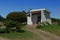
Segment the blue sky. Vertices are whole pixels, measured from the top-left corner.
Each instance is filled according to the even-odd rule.
[[[9,14],[8,13],[17,11],[21,11],[26,10],[24,11],[29,11],[30,7],[32,9],[37,9],[44,8],[48,9],[51,13],[51,15],[50,16],[54,18],[59,18],[60,20],[60,0],[0,0],[0,16],[1,14],[4,18],[5,17]]]

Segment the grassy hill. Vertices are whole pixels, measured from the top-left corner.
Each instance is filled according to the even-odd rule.
[[[42,28],[38,28],[41,30],[44,30],[55,34],[59,36],[60,36],[60,25],[51,24],[53,25],[49,25]]]

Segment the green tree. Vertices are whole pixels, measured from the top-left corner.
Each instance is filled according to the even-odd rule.
[[[26,22],[27,19],[26,12],[22,11],[23,12],[12,12],[7,15],[6,19],[15,21],[20,22]]]
[[[17,31],[18,32],[19,31],[20,33],[21,27],[20,25],[22,25],[17,22],[9,20],[7,20],[5,21],[6,27],[5,31],[8,33]]]
[[[60,19],[52,18],[50,19],[52,19],[52,23],[56,23],[60,25]]]
[[[5,20],[0,14],[0,21],[4,21]]]

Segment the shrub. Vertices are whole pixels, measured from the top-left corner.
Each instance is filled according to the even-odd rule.
[[[6,33],[10,33],[11,31],[10,27],[7,26],[5,30]]]
[[[47,23],[49,22],[41,22],[43,23],[39,23],[37,26],[37,28],[41,28],[46,27],[51,24]]]
[[[17,24],[16,27],[16,31],[19,32],[20,32],[21,29],[19,24]]]
[[[52,19],[52,23],[55,24],[60,25],[60,19],[52,18],[50,19]]]
[[[5,29],[7,33],[12,32],[16,25],[16,22],[15,21],[7,20],[5,22],[6,29]]]
[[[4,28],[0,28],[0,34],[5,33],[5,29]]]
[[[43,24],[39,24],[38,23],[37,28],[43,28],[45,26]]]
[[[19,22],[19,23],[16,24],[16,32],[23,32],[25,31],[20,28],[24,26],[24,24]]]
[[[20,28],[25,25],[19,22],[21,22],[11,21],[11,20],[8,20],[8,21],[7,20],[5,25],[6,25],[6,31],[8,34],[9,32],[22,32],[22,29]],[[7,23],[8,23],[8,24]]]

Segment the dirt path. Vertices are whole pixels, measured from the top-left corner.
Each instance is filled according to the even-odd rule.
[[[41,40],[60,40],[60,37],[56,35],[46,31],[35,29],[26,29],[32,32],[38,36]]]
[[[40,33],[42,34],[40,35],[43,35],[51,40],[60,40],[60,37],[56,35],[46,31],[38,30],[36,30]]]
[[[0,40],[11,40],[6,38],[1,37],[0,36]]]

